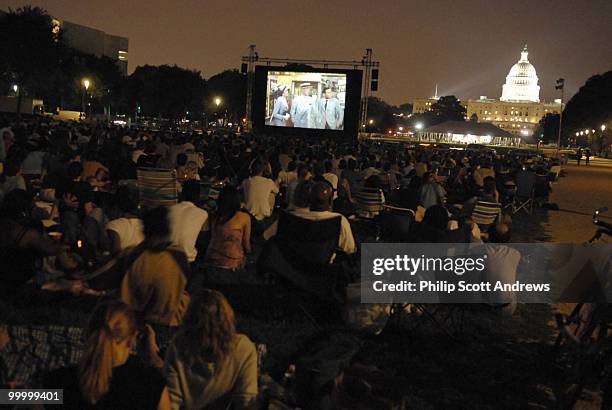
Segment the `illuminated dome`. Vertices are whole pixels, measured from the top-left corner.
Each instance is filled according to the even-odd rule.
[[[527,46],[525,45],[521,53],[521,58],[510,70],[502,89],[502,95],[500,99],[502,101],[531,102],[539,102],[539,92],[538,79],[535,68],[528,60],[528,55]]]

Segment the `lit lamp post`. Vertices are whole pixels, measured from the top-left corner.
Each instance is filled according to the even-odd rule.
[[[20,119],[21,115],[21,93],[19,93],[19,88],[17,84],[13,84],[12,87],[12,89],[17,99],[16,110],[17,115]]]
[[[88,89],[90,85],[90,81],[86,78],[82,80],[82,83],[84,91],[82,93],[82,111],[85,115],[85,100],[87,95]]]
[[[606,126],[607,125],[603,124],[600,127],[601,132],[600,137],[600,141],[599,146],[600,154],[598,155],[604,155],[607,157],[607,148],[605,144],[604,133]]]
[[[216,106],[216,110],[217,124],[218,122],[219,117],[218,113],[219,107],[222,101],[220,97],[215,97],[214,102]]]

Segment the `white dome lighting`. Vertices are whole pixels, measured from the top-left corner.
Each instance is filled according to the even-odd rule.
[[[531,102],[539,102],[539,92],[538,79],[535,68],[528,60],[528,56],[527,45],[525,45],[521,53],[521,58],[510,70],[502,89],[502,95],[500,99],[502,101]]]

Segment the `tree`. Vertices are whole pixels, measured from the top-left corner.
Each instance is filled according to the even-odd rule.
[[[559,122],[560,114],[547,113],[540,121],[534,132],[534,136],[537,140],[541,140],[545,144],[552,143],[556,143],[558,138]]]
[[[597,129],[603,124],[608,124],[609,129],[610,114],[612,111],[612,70],[603,74],[592,76],[568,102],[563,112],[563,127],[564,141],[575,135],[575,132],[586,129]]]
[[[369,97],[368,102],[367,120],[366,128],[368,132],[380,132],[385,133],[390,129],[395,129],[396,125],[396,120],[393,114],[396,108],[388,104],[383,100],[377,97]],[[372,119],[372,124],[368,123]]]
[[[39,98],[44,98],[54,93],[58,86],[57,81],[62,79],[61,70],[61,57],[65,48],[61,31],[55,30],[50,16],[42,8],[26,6],[15,10],[9,9],[8,13],[0,15],[0,53],[2,57],[0,61],[0,73],[3,89],[7,89],[11,83],[19,85],[19,99],[23,94]]]
[[[404,115],[408,115],[412,113],[413,109],[413,104],[411,103],[402,103],[404,104],[400,104],[397,108],[398,113],[402,113]]]
[[[200,72],[181,68],[177,66],[154,66],[147,65],[137,67],[127,81],[125,93],[125,99],[130,112],[135,112],[137,107],[141,107],[140,112],[144,115],[170,119],[189,118],[201,118],[204,109],[203,104],[204,98],[205,82],[202,78]]]
[[[246,76],[235,70],[227,70],[213,76],[207,81],[204,100],[204,105],[207,115],[219,114],[222,112],[227,114],[226,118],[228,122],[239,122],[245,115],[247,80]],[[218,108],[215,103],[215,98],[220,98],[221,103]]]
[[[442,96],[436,103],[432,104],[430,114],[430,121],[426,124],[429,126],[441,123],[447,121],[465,121],[466,108],[460,104],[459,100],[454,96]]]

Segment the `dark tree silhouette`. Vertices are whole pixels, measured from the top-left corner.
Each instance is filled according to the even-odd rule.
[[[242,74],[237,70],[226,70],[209,78],[206,85],[204,101],[205,110],[211,119],[216,112],[219,115],[227,113],[227,118],[228,122],[238,122],[244,117],[245,113],[247,82],[246,76]],[[215,103],[215,98],[221,98],[221,103],[218,108]]]
[[[205,82],[198,71],[187,70],[176,66],[154,66],[147,65],[137,67],[127,81],[126,94],[125,98],[131,112],[135,112],[137,106],[141,107],[140,113],[144,115],[172,119],[177,119],[187,117],[201,119],[203,115],[203,99],[205,87]]]
[[[563,132],[565,139],[574,135],[576,131],[588,128],[598,128],[602,124],[607,124],[608,129],[612,124],[609,123],[612,110],[612,70],[603,74],[592,76],[569,101],[563,112]]]
[[[433,122],[426,125],[432,125],[448,121],[465,121],[466,110],[464,106],[462,106],[457,98],[451,95],[452,96],[442,96],[436,103],[432,104],[430,113],[433,120]]]
[[[2,56],[0,60],[0,75],[3,89],[7,89],[11,83],[19,86],[19,96],[25,95],[37,98],[44,98],[54,93],[58,86],[57,81],[62,81],[61,66],[64,44],[61,31],[53,32],[52,18],[42,8],[26,6],[15,10],[9,9],[9,11],[0,15],[0,52]]]

